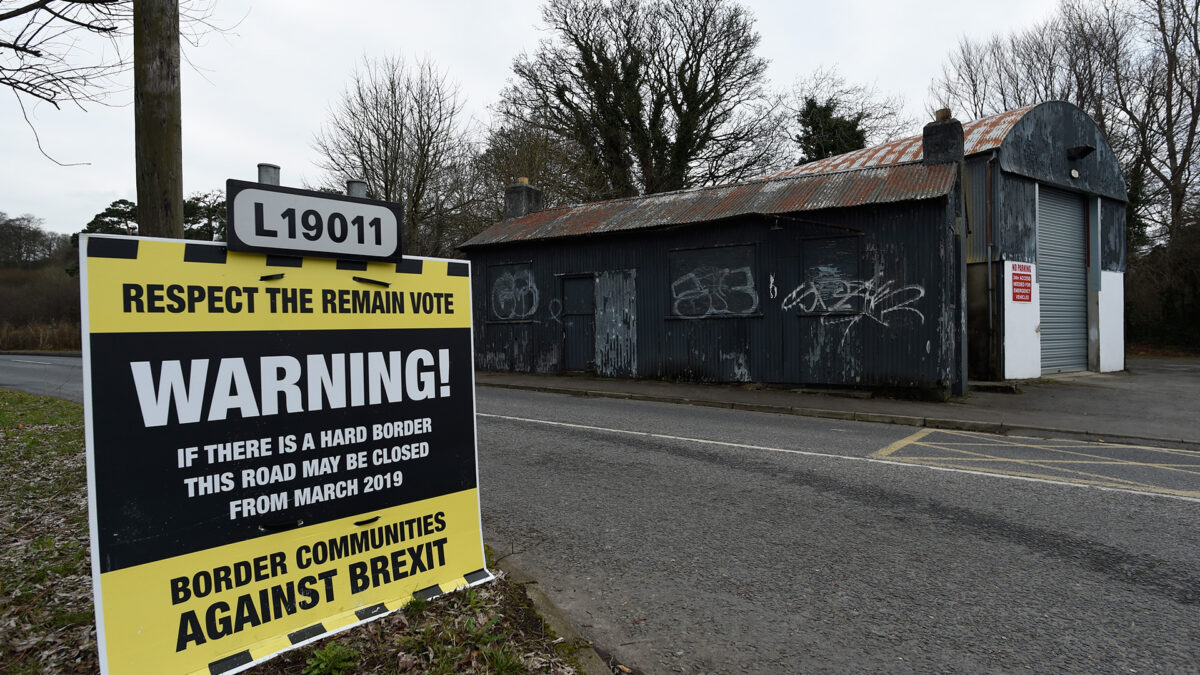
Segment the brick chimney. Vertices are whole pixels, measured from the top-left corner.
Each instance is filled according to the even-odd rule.
[[[960,162],[964,157],[964,135],[961,123],[952,117],[950,109],[944,108],[938,110],[935,114],[935,120],[924,127],[923,132],[923,163],[927,164]]]
[[[542,192],[529,184],[528,178],[520,177],[518,182],[507,187],[505,191],[505,204],[504,219],[518,218],[543,208],[543,199]]]

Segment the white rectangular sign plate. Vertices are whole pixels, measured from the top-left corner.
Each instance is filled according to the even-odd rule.
[[[402,254],[400,232],[402,217],[401,204],[243,181],[227,180],[227,232],[229,248],[235,251],[275,253],[296,256],[316,256],[350,259],[399,260]]]

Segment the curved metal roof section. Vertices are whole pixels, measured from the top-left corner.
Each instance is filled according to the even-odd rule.
[[[1071,103],[1063,101],[1050,101],[1035,106],[1014,123],[1004,138],[999,154],[1000,166],[1004,171],[1077,192],[1103,196],[1123,202],[1127,200],[1127,188],[1117,157],[1099,125],[1083,110]],[[1072,151],[1082,151],[1082,155],[1071,157]]]
[[[582,236],[715,221],[741,216],[782,214],[942,197],[950,192],[956,179],[957,165],[912,163],[829,173],[754,180],[743,183],[552,208],[499,222],[459,247],[463,249],[482,245]]]
[[[913,162],[921,160],[923,155],[922,135],[918,135],[808,163],[773,174],[767,178],[776,178],[823,173]],[[1038,106],[1033,105],[963,123],[964,141],[964,155],[970,155],[998,148],[1012,129],[1026,114]]]

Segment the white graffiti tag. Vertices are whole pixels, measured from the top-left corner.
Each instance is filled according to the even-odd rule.
[[[502,320],[510,320],[528,318],[537,312],[539,301],[539,292],[531,271],[523,270],[512,273],[506,272],[495,279],[492,290],[492,312],[495,318]]]
[[[716,315],[740,315],[751,314],[758,310],[759,297],[754,287],[753,274],[749,266],[732,269],[703,266],[687,273],[675,280],[671,285],[674,315],[687,318],[699,318]]]
[[[805,314],[820,315],[824,325],[846,323],[846,329],[842,341],[843,345],[850,329],[864,317],[887,327],[895,312],[913,313],[924,324],[924,314],[913,306],[926,294],[923,286],[916,284],[898,286],[892,281],[885,281],[878,277],[868,280],[847,280],[823,271],[803,284],[784,297],[780,306],[785,311],[795,309]]]
[[[548,303],[548,310],[550,315],[550,319],[561,325],[562,323],[562,300],[555,298]]]

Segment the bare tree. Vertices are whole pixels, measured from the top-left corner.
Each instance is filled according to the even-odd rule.
[[[946,107],[964,112],[973,119],[1049,100],[1065,100],[1080,103],[1076,74],[1072,69],[1080,63],[1072,59],[1071,46],[1080,46],[1077,40],[1073,45],[1067,42],[1062,19],[1055,17],[1029,29],[1004,36],[996,35],[980,43],[963,36],[950,55],[940,74],[930,86],[931,109]]]
[[[181,1],[177,0],[0,0],[0,83],[10,88],[24,114],[23,95],[58,107],[67,100],[82,107],[85,103],[101,101],[112,87],[111,78],[129,65],[120,48],[120,38],[133,34],[135,146],[138,200],[142,205],[143,234],[165,237],[183,237],[182,156],[180,82],[180,29]],[[208,21],[212,6],[184,1],[184,13],[190,26],[190,39],[195,45],[212,26]],[[81,45],[80,34],[107,38],[109,50],[94,55]],[[47,158],[57,162],[43,150],[35,128],[28,123],[39,148]]]
[[[591,201],[604,198],[593,189],[599,183],[597,167],[589,162],[584,152],[573,142],[538,125],[525,123],[518,120],[503,120],[494,124],[488,131],[484,147],[476,159],[485,198],[480,201],[492,223],[503,217],[504,206],[503,199],[504,188],[526,177],[543,192],[545,207]]]
[[[451,221],[461,215],[477,198],[472,145],[463,112],[463,100],[457,88],[431,61],[419,61],[413,67],[399,56],[372,60],[365,59],[314,141],[330,186],[343,184],[346,179],[365,179],[369,195],[378,199],[401,202],[404,210],[403,241],[407,251],[418,254],[445,254],[457,244],[449,235]]]
[[[124,40],[133,33],[134,0],[0,0],[0,85],[12,91],[23,111],[27,102],[44,102],[59,108],[68,103],[83,107],[90,103],[103,102],[117,86],[113,78],[130,66],[129,54],[124,49]],[[211,22],[213,0],[182,0],[178,5],[183,21],[183,38],[197,46],[210,31],[222,29]]]
[[[986,116],[991,110],[989,98],[991,87],[991,80],[988,68],[988,51],[984,45],[963,36],[948,57],[948,63],[943,65],[941,74],[931,83],[929,92],[932,104],[926,106],[932,108],[949,108],[960,111],[972,120]]]
[[[108,78],[125,68],[115,38],[129,34],[132,0],[0,0],[0,83],[18,94],[47,102],[58,108],[62,102],[82,103],[96,100],[103,95]],[[97,56],[86,52],[77,36],[81,32],[107,37],[113,52]]]
[[[48,103],[59,109],[64,102],[82,106],[87,103],[102,100],[113,84],[112,77],[124,69],[127,63],[120,52],[120,38],[129,33],[133,0],[0,0],[0,85],[11,90],[39,150],[48,159],[62,165],[45,151],[26,108],[26,100]],[[81,34],[95,38],[96,43],[90,51],[82,43]]]
[[[659,128],[652,122],[644,128],[656,131],[647,150],[638,154],[641,177],[647,193],[746,179],[774,166],[779,159],[781,120],[777,104],[764,88],[767,60],[754,54],[761,39],[754,29],[754,18],[747,9],[730,0],[668,0],[651,4],[652,27],[648,52],[652,55],[651,85],[665,94],[668,104],[667,126]],[[657,156],[661,153],[668,157],[664,166]]]
[[[1160,217],[1165,194],[1160,184],[1148,170],[1154,150],[1144,129],[1139,129],[1132,119],[1140,116],[1145,112],[1130,117],[1122,108],[1138,107],[1144,110],[1154,102],[1141,97],[1136,101],[1127,97],[1124,106],[1118,101],[1116,79],[1127,77],[1135,66],[1137,48],[1135,36],[1137,27],[1126,5],[1115,2],[1100,3],[1065,0],[1061,6],[1061,35],[1074,83],[1076,103],[1090,114],[1104,132],[1121,166],[1127,185],[1126,223],[1127,241],[1131,259],[1148,250],[1155,233],[1162,230]]]
[[[499,111],[510,122],[537,126],[572,143],[598,171],[589,177],[592,192],[603,197],[619,197],[728,182],[755,175],[775,166],[782,154],[782,119],[776,103],[763,87],[767,62],[754,54],[760,40],[748,10],[730,0],[611,0],[603,3],[585,0],[548,0],[542,11],[543,22],[554,37],[542,42],[535,53],[521,55],[513,62],[514,81],[503,93]]]
[[[69,248],[69,239],[66,235],[45,231],[42,220],[29,214],[11,217],[0,211],[0,269],[9,268],[31,269],[62,258],[64,249]]]
[[[970,106],[977,116],[1054,98],[1070,100],[1088,112],[1106,134],[1125,175],[1127,187],[1126,226],[1129,261],[1126,297],[1127,332],[1132,338],[1168,344],[1195,344],[1198,275],[1195,257],[1200,248],[1200,195],[1200,147],[1200,4],[1195,0],[1063,0],[1058,16],[1047,25],[1057,27],[1056,31],[1040,30],[993,39],[984,46],[964,39],[930,89],[933,98],[943,104]]]
[[[1124,168],[1135,218],[1151,224],[1150,240],[1169,241],[1184,225],[1189,207],[1196,204],[1200,118],[1200,21],[1195,0],[1105,0],[1095,3],[1067,0],[1062,4],[1063,30],[1061,40],[1076,57],[1071,64],[1077,80],[1077,98],[1105,131]]]
[[[1188,208],[1196,199],[1200,121],[1200,18],[1195,0],[1132,0],[1128,6],[1109,0],[1101,14],[1107,49],[1100,54],[1111,82],[1112,104],[1140,147],[1145,170],[1161,188],[1164,198],[1163,211],[1157,220],[1167,241],[1183,227]]]
[[[1131,234],[1148,222],[1156,235],[1167,240],[1182,226],[1188,207],[1196,201],[1200,121],[1200,24],[1196,0],[1064,0],[1057,17],[1030,30],[976,44],[964,37],[931,87],[932,106],[965,109],[977,117],[1048,100],[1068,100],[1080,106],[1094,118],[1106,134],[1124,170],[1130,190]]]
[[[184,225],[184,238],[211,241],[226,241],[226,223],[227,211],[224,190],[212,190],[207,192],[195,192],[183,201]]]
[[[991,65],[996,81],[996,107],[1008,110],[1050,100],[1067,100],[1079,103],[1063,40],[1061,19],[1055,17],[1024,31],[1011,34],[1007,39],[994,41],[991,51]]]

